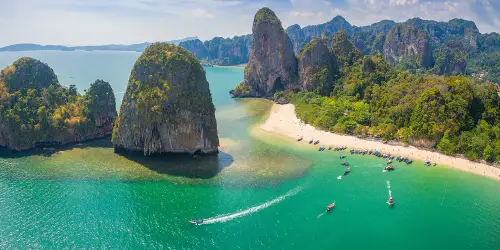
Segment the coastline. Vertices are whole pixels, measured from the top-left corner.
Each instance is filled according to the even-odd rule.
[[[295,106],[291,104],[282,105],[274,104],[266,121],[260,124],[259,128],[265,131],[269,132],[290,138],[294,140],[301,136],[305,139],[296,143],[306,144],[311,139],[320,140],[320,145],[329,146],[346,146],[350,148],[361,149],[377,149],[385,153],[407,157],[418,160],[435,162],[440,166],[448,166],[463,171],[491,178],[496,180],[500,180],[500,169],[487,164],[475,162],[466,159],[446,155],[436,152],[421,149],[411,146],[402,146],[386,144],[376,141],[358,138],[354,136],[342,135],[335,134],[317,129],[310,125],[302,122],[296,117]]]

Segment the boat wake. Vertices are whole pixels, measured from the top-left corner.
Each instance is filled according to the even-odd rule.
[[[327,212],[324,212],[320,214],[316,217],[319,218],[325,214]]]
[[[288,197],[295,195],[301,190],[301,187],[297,187],[289,191],[285,194],[274,199],[266,202],[262,204],[249,208],[248,209],[231,214],[225,214],[206,219],[203,220],[203,224],[206,224],[221,223],[225,222],[257,212],[261,210],[279,202],[280,202]]]
[[[388,190],[389,196],[392,196],[391,186],[390,185],[390,181],[386,181]]]
[[[337,179],[340,180],[342,179],[342,176],[338,176]]]

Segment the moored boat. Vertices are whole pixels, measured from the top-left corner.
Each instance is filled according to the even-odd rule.
[[[312,144],[313,143],[313,139],[312,138],[309,142],[309,144]]]
[[[315,145],[319,144],[319,140],[317,140],[314,142],[314,146]]]
[[[296,140],[298,141],[302,141],[303,139],[302,135],[301,137]]]
[[[346,175],[350,173],[350,168],[349,168],[344,171],[344,175]]]
[[[325,149],[325,147],[324,146],[320,146],[319,149],[319,151],[324,151]]]
[[[394,166],[388,166],[383,169],[387,171],[391,171],[395,170],[395,167]]]
[[[348,166],[349,166],[349,163],[347,162],[341,162],[341,165]]]
[[[345,155],[341,155],[340,158],[340,159],[344,159],[346,156]]]

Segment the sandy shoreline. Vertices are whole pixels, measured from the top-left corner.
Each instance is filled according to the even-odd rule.
[[[432,162],[436,162],[439,166],[449,166],[464,171],[500,180],[500,169],[489,165],[470,161],[466,159],[453,157],[438,153],[420,149],[410,146],[398,146],[385,144],[381,142],[362,139],[352,136],[339,135],[319,130],[310,125],[302,123],[296,116],[294,105],[290,104],[282,105],[274,104],[268,118],[264,123],[260,125],[260,129],[295,139],[303,135],[304,140],[299,143],[307,143],[310,139],[320,140],[320,145],[345,146],[350,148],[365,149],[377,149],[383,152],[407,157],[424,161],[428,160]]]

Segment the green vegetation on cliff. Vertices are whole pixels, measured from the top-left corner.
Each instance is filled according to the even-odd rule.
[[[31,58],[21,58],[8,67],[2,70],[0,77],[0,145],[16,150],[24,150],[32,148],[38,144],[50,143],[63,144],[71,142],[105,136],[111,133],[111,125],[116,114],[114,94],[109,83],[99,80],[92,84],[84,97],[78,94],[75,87],[65,88],[60,85],[52,69],[46,64]]]
[[[276,15],[271,9],[267,8],[261,8],[256,14],[255,16],[254,23],[266,22],[271,24],[276,25],[281,27],[282,26],[281,22],[277,17]]]
[[[170,152],[186,152],[193,153],[199,150],[205,153],[217,152],[218,142],[217,130],[215,118],[215,111],[204,69],[194,55],[182,47],[164,43],[156,43],[149,46],[137,60],[132,70],[126,92],[122,102],[119,116],[115,121],[112,140],[116,149],[131,151],[142,151],[145,155],[158,154]]]

